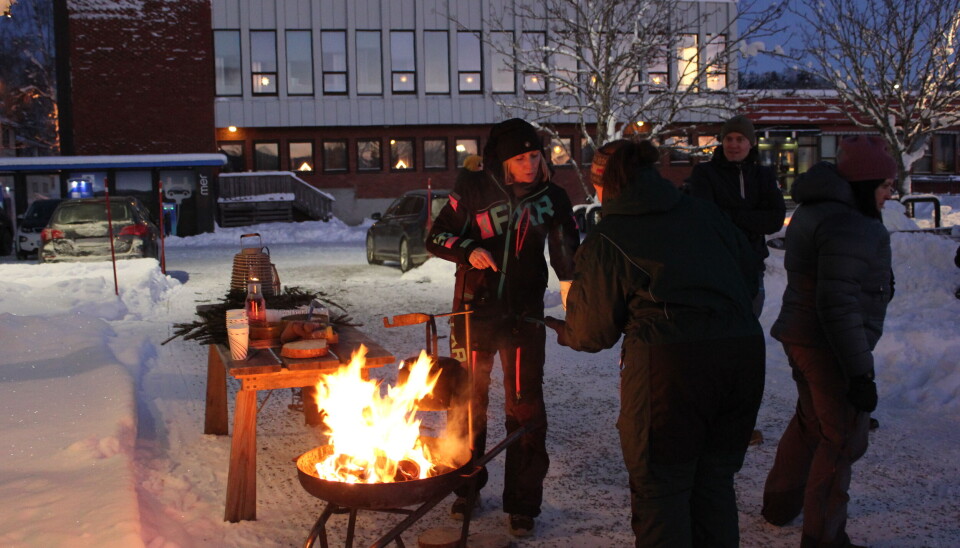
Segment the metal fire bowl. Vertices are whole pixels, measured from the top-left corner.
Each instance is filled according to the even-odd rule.
[[[421,504],[442,493],[450,493],[465,480],[470,464],[468,450],[458,461],[462,462],[458,468],[429,478],[390,483],[363,484],[359,483],[349,483],[319,479],[313,464],[331,453],[332,449],[329,445],[316,447],[297,458],[298,478],[303,488],[313,496],[342,507],[374,510],[406,507]],[[430,443],[431,438],[420,438]]]

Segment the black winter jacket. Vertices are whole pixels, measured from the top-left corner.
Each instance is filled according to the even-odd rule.
[[[549,279],[544,252],[545,243],[549,245],[550,262],[560,280],[570,280],[573,276],[573,258],[580,240],[569,197],[562,188],[548,181],[536,186],[526,195],[518,199],[511,189],[501,183],[497,175],[483,171],[464,174],[451,194],[449,202],[441,211],[433,225],[426,242],[427,249],[432,255],[457,263],[454,310],[462,310],[464,304],[472,304],[475,319],[496,321],[522,318],[541,319],[543,315],[543,297]],[[491,253],[498,265],[498,271],[474,269],[469,262],[470,252],[480,246]]]
[[[765,235],[775,233],[783,227],[785,216],[785,203],[774,172],[770,167],[759,165],[757,148],[753,147],[744,162],[734,163],[726,159],[722,146],[717,146],[710,161],[695,165],[686,182],[691,195],[713,202],[730,217],[734,224],[743,231],[758,257],[758,269],[762,271],[764,267],[763,261],[769,254],[765,241]]]
[[[741,232],[712,204],[683,194],[650,166],[636,174],[639,180],[627,186],[619,197],[603,199],[603,219],[581,245],[576,257],[576,272],[567,302],[566,325],[563,337],[565,344],[577,350],[593,352],[612,347],[624,332],[624,359],[628,362],[637,346],[762,335],[762,330],[752,312],[751,299],[757,290],[758,275],[755,256]]]
[[[837,172],[833,163],[821,162],[802,175],[793,186],[792,197],[800,204],[794,213],[786,233],[784,266],[787,271],[787,284],[780,313],[770,332],[780,342],[805,346],[831,348],[848,377],[873,373],[873,350],[882,333],[886,309],[893,290],[890,238],[880,219],[868,217],[856,208],[852,188]]]

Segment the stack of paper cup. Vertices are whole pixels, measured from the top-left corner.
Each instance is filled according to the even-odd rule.
[[[247,358],[249,339],[249,326],[245,310],[241,309],[235,309],[226,311],[226,325],[232,360],[244,360]]]

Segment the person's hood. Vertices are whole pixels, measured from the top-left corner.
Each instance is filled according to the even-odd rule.
[[[852,188],[848,182],[840,176],[835,165],[829,162],[819,162],[797,178],[791,189],[791,195],[793,200],[798,203],[805,203],[819,201],[834,201],[844,203],[856,207]]]
[[[617,214],[632,215],[653,213],[667,211],[673,208],[680,201],[682,194],[673,183],[662,177],[653,166],[641,168],[621,191],[620,195],[616,197],[604,198],[602,206],[602,212],[604,216]]]
[[[712,157],[710,161],[718,165],[718,166],[730,169],[735,168],[737,164],[747,165],[757,163],[759,157],[758,146],[752,146],[746,157],[742,162],[735,163],[728,160],[724,154],[722,145],[718,145],[715,149]]]

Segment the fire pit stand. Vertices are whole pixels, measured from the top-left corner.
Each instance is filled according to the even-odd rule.
[[[352,548],[355,533],[356,517],[359,510],[365,510],[408,515],[405,519],[399,523],[372,544],[370,548],[383,548],[393,540],[400,548],[406,547],[399,536],[458,487],[468,482],[475,482],[477,475],[489,461],[529,431],[534,429],[537,425],[526,425],[513,432],[496,446],[478,460],[468,462],[464,467],[448,474],[458,474],[455,478],[439,483],[435,490],[425,489],[425,498],[417,508],[374,508],[360,500],[353,506],[348,506],[329,501],[311,530],[303,548],[312,548],[319,538],[320,548],[329,548],[326,532],[326,523],[334,513],[348,513],[349,517],[345,548]],[[471,516],[477,494],[475,490],[471,490],[463,521],[458,547],[465,548],[468,535]],[[310,484],[310,489],[306,482],[321,481],[315,478],[305,478],[302,472],[299,477],[306,490],[322,499],[323,496],[314,492],[317,486]],[[385,485],[398,485],[396,484],[367,485],[374,489]],[[407,483],[427,482],[428,480],[411,480]]]

